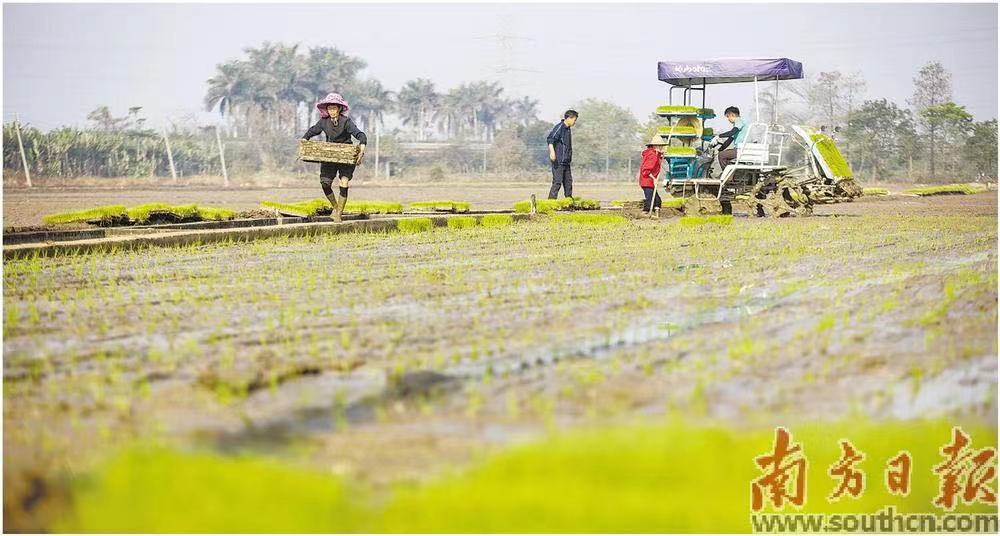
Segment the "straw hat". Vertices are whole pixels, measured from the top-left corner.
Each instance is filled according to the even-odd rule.
[[[666,146],[667,142],[658,134],[654,134],[653,138],[645,145],[650,146]]]
[[[316,104],[316,108],[319,110],[320,116],[324,118],[329,117],[326,107],[331,104],[335,104],[340,105],[342,109],[341,114],[343,116],[347,116],[349,112],[350,108],[347,102],[340,94],[334,93],[330,93],[322,100]]]

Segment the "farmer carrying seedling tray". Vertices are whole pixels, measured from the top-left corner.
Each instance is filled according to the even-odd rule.
[[[308,140],[321,133],[326,134],[326,142],[338,144],[350,144],[352,137],[359,142],[355,150],[357,155],[352,159],[348,150],[346,159],[339,151],[315,151],[329,154],[321,161],[320,172],[320,183],[324,193],[334,208],[333,217],[335,221],[340,221],[348,196],[349,183],[356,167],[362,162],[367,141],[367,137],[348,116],[350,108],[342,96],[336,93],[331,93],[315,105],[321,117],[317,123],[308,129],[303,136],[303,140]],[[300,147],[300,157],[309,161],[309,150],[304,142]],[[332,187],[334,180],[338,180],[339,197]]]

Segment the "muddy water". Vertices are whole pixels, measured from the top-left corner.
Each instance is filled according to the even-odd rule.
[[[673,224],[562,227],[537,222],[504,229],[442,230],[416,235],[374,235],[295,239],[5,263],[5,478],[79,468],[132,440],[160,437],[182,446],[206,445],[224,452],[260,450],[386,484],[402,474],[422,479],[480,452],[581,422],[615,422],[676,411],[691,418],[718,417],[738,425],[863,415],[878,418],[908,418],[934,414],[995,418],[996,369],[983,361],[996,355],[996,220],[994,216],[930,217],[917,214],[905,217],[818,218],[779,222],[742,219],[727,227],[684,230]]]

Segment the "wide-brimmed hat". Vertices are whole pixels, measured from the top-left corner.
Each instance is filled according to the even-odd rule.
[[[651,140],[645,145],[650,146],[656,145],[659,146],[666,146],[667,142],[659,135],[655,134]]]
[[[348,115],[350,108],[345,99],[339,93],[330,93],[315,105],[318,110],[322,118],[330,117],[326,109],[328,105],[335,104],[342,107],[341,115],[345,116]]]

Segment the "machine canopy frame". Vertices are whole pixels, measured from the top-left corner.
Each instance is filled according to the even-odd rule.
[[[715,84],[751,82],[769,80],[790,80],[803,78],[803,63],[787,58],[728,58],[697,61],[674,61],[658,62],[658,79],[671,85],[687,87]]]

